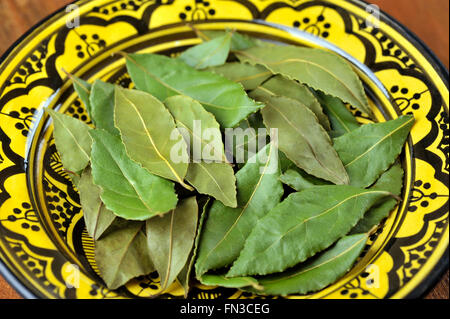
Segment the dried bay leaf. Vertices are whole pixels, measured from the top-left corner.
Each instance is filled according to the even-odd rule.
[[[185,293],[185,298],[187,298],[190,288],[190,284],[191,274],[197,254],[198,247],[201,234],[203,227],[204,221],[206,216],[206,212],[209,207],[210,197],[205,198],[203,201],[201,197],[199,200],[199,207],[202,207],[201,213],[198,224],[196,236],[194,242],[194,248],[193,248],[186,264],[180,272],[177,278],[180,283],[184,289]]]
[[[189,66],[180,60],[154,54],[132,54],[127,56],[127,69],[133,81],[138,89],[152,94],[162,101],[173,95],[186,95],[191,97],[200,102],[205,108],[205,109],[215,115],[217,121],[224,127],[234,127],[249,115],[255,112],[264,105],[256,102],[249,98],[241,85],[233,82],[217,74],[204,71],[199,71]]]
[[[176,127],[174,120],[164,104],[151,95],[142,91],[123,89],[116,86],[115,97],[115,107],[114,118],[115,124],[119,131],[127,152],[131,159],[135,161],[151,173],[177,182],[186,188],[191,189],[183,181],[187,171],[189,163],[189,157],[187,153],[187,145]]]
[[[283,194],[283,189],[279,179],[278,151],[272,142],[264,148],[240,170],[236,174],[238,194],[238,208],[225,207],[220,201],[214,201],[208,214],[201,237],[195,269],[197,278],[199,278],[209,270],[221,268],[230,264],[238,257],[246,239],[257,222],[274,207],[278,204]]]
[[[189,97],[185,96],[174,96],[168,98],[164,103],[174,117],[178,128],[185,131],[183,135],[190,146],[193,161],[190,164],[186,176],[186,180],[200,193],[210,195],[219,200],[226,206],[236,207],[236,181],[233,169],[226,161],[223,143],[219,125],[212,114],[206,111],[201,104]]]
[[[101,188],[94,184],[92,173],[90,167],[87,167],[83,172],[77,187],[79,191],[81,204],[86,227],[88,233],[94,240],[98,240],[113,222],[116,218],[115,214],[106,208],[106,207],[101,200]]]
[[[357,235],[346,236],[342,238],[335,244],[327,250],[289,270],[278,274],[269,275],[258,279],[259,285],[263,287],[262,289],[245,289],[257,293],[267,295],[275,295],[304,294],[320,290],[333,283],[342,276],[347,273],[361,253],[367,241],[367,234],[355,234]]]
[[[338,153],[349,175],[351,185],[362,187],[367,187],[374,183],[382,173],[392,165],[403,148],[405,142],[414,123],[414,117],[409,115],[404,115],[394,120],[380,123],[362,125],[361,127],[333,140],[334,142],[334,147]]]
[[[163,216],[149,219],[146,223],[147,243],[152,261],[161,279],[161,291],[164,291],[177,277],[180,272],[186,264],[194,243],[197,228],[198,216],[198,205],[195,197],[191,197],[180,201],[177,207]]]
[[[92,86],[91,84],[75,76],[69,74],[69,76],[73,82],[73,87],[83,103],[89,115],[90,117],[92,108],[90,102],[90,97]]]
[[[248,237],[238,259],[234,263],[226,277],[264,275],[283,271],[303,261],[328,247],[351,230],[371,206],[382,198],[389,196],[389,192],[383,191],[362,189],[347,185],[330,185],[311,188],[290,195],[261,219]]]
[[[249,286],[253,287],[256,292],[262,289],[260,285],[258,284],[258,280],[254,278],[250,277],[243,277],[229,278],[222,274],[203,274],[199,279],[202,284],[209,286],[219,286],[229,288],[240,288],[249,287]]]
[[[169,211],[175,207],[178,200],[175,192],[173,183],[158,176],[152,174],[128,157],[124,146],[119,138],[114,136],[103,130],[90,130],[90,134],[94,140],[92,151],[91,166],[95,184],[102,188],[101,198],[107,208],[120,217],[131,220],[145,220],[156,215],[160,215]]]
[[[379,224],[386,217],[387,217],[397,204],[397,199],[393,198],[386,198],[375,204],[370,209],[358,223],[350,232],[352,234],[369,232],[373,227]],[[400,196],[403,185],[403,170],[400,164],[397,163],[384,173],[380,177],[377,181],[371,188],[372,189],[387,191],[397,196]]]
[[[209,67],[220,65],[224,64],[228,57],[231,47],[232,33],[227,32],[220,36],[190,48],[184,51],[178,58],[182,60],[187,64],[197,69],[203,69]]]
[[[226,34],[231,34],[231,50],[234,51],[245,50],[253,46],[262,45],[263,42],[247,35],[243,34],[233,31],[211,30],[196,30],[199,37],[207,41],[213,39],[222,37]]]
[[[268,144],[268,133],[263,122],[262,116],[260,112],[252,114],[240,123],[233,131],[233,139],[227,140],[228,144],[226,148],[228,153],[227,156],[235,158],[235,162],[238,163],[238,167],[241,168],[250,158],[254,156],[263,148]]]
[[[296,167],[293,167],[288,169],[282,174],[280,178],[281,182],[289,186],[295,190],[300,191],[313,187],[321,185],[329,185],[330,183],[321,179],[320,179],[308,174],[302,170]]]
[[[332,129],[333,129],[332,133],[333,137],[338,137],[350,132],[360,127],[360,125],[356,119],[353,115],[347,108],[343,102],[339,99],[321,92],[316,92],[316,96],[325,110],[331,122]]]
[[[237,83],[241,83],[245,90],[251,90],[255,89],[274,74],[264,67],[259,65],[253,65],[246,63],[234,62],[230,62],[218,67],[210,68],[209,71],[213,72],[222,76],[232,81]]]
[[[253,91],[252,96],[257,97],[266,103],[266,107],[261,111],[266,127],[276,129],[278,129],[278,139],[279,149],[293,162],[308,173],[319,178],[327,180],[337,184],[348,184],[348,177],[343,165],[336,152],[333,148],[332,143],[326,131],[319,123],[313,112],[308,108],[298,101],[285,97],[270,96],[264,91],[258,88],[257,90]]]
[[[53,134],[55,141],[56,147],[61,157],[61,159],[64,169],[76,173],[80,173],[88,164],[90,160],[92,141],[89,135],[90,127],[81,121],[70,116],[60,113],[48,108],[45,108],[46,112],[51,116],[54,126],[54,130]]]
[[[261,87],[262,90],[266,90],[269,94],[277,96],[284,96],[296,100],[300,102],[309,108],[316,116],[320,124],[328,131],[331,129],[329,120],[327,116],[325,115],[319,102],[311,92],[309,88],[295,81],[286,78],[280,75],[278,75],[265,82]]]
[[[115,136],[120,136],[120,133],[114,124],[114,116],[115,94],[115,85],[98,80],[96,80],[92,86],[90,98],[91,110],[91,118],[97,129],[102,129],[106,131]]]
[[[130,280],[138,276],[149,274],[155,270],[148,251],[146,238],[143,232],[144,223],[140,222],[121,220],[117,219],[100,240],[96,241],[95,248],[95,259],[103,280],[109,289],[116,289],[125,284]]]
[[[281,173],[285,173],[288,169],[294,167],[298,167],[281,151],[279,151],[279,158]]]
[[[186,134],[182,133],[190,150],[191,157],[194,162],[202,160],[220,162],[227,162],[225,155],[224,146],[219,124],[214,117],[214,115],[205,110],[201,104],[188,96],[179,95],[167,98],[164,103],[174,118],[178,128],[186,132]]]
[[[236,180],[233,169],[229,164],[223,163],[208,163],[202,162],[200,163],[191,163],[187,172],[186,179],[199,193],[209,195],[220,201],[226,206],[231,207],[237,207],[236,192]]]
[[[321,49],[316,49],[293,46],[272,46],[269,51],[266,47],[253,47],[235,53],[242,62],[262,65],[271,71],[275,74],[280,74],[290,79],[296,80],[313,88],[314,89],[339,98],[345,102],[349,103],[367,114],[372,114],[361,82],[357,75],[347,61],[337,55]]]

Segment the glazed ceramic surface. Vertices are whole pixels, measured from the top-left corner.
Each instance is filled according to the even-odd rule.
[[[200,42],[186,23],[193,23],[199,29],[217,30],[232,29],[266,40],[332,50],[348,59],[354,66],[364,83],[378,122],[395,118],[402,114],[413,114],[417,121],[401,156],[405,174],[402,202],[370,238],[358,262],[348,274],[332,285],[314,294],[290,298],[393,298],[418,297],[433,284],[443,269],[448,268],[449,132],[447,72],[421,42],[383,13],[379,25],[375,25],[367,5],[358,1],[256,0],[200,1],[180,0],[100,0],[88,1],[80,0],[71,9],[59,12],[37,26],[2,58],[0,70],[0,271],[24,297],[57,298],[146,298],[158,292],[160,282],[156,273],[138,278],[116,291],[110,291],[102,284],[94,258],[94,242],[86,233],[77,191],[64,171],[53,140],[51,122],[43,112],[43,107],[51,107],[91,124],[85,110],[64,70],[91,82],[98,78],[127,87],[132,85],[121,56],[113,54],[119,51],[136,52],[150,52],[172,55]],[[190,298],[252,298],[256,296],[236,290],[195,285],[190,294]],[[162,298],[182,298],[183,290],[175,283]],[[354,113],[361,122],[368,122],[364,115],[353,109]]]

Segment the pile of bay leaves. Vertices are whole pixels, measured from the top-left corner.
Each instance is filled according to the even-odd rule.
[[[53,121],[55,142],[63,165],[79,192],[87,231],[95,240],[95,259],[103,280],[110,289],[119,288],[134,278],[157,271],[161,280],[161,293],[177,280],[187,294],[193,279],[207,285],[230,287],[267,295],[303,294],[319,290],[336,281],[350,269],[361,253],[368,235],[396,206],[402,189],[403,171],[398,158],[414,121],[413,116],[404,116],[385,122],[360,125],[346,106],[351,105],[369,117],[373,117],[360,79],[349,64],[339,56],[323,50],[269,43],[230,31],[197,31],[203,42],[174,57],[152,54],[123,54],[135,89],[127,89],[98,80],[91,84],[73,76],[74,86],[90,117],[89,124],[47,108]],[[232,144],[224,141],[225,132],[237,127]]]

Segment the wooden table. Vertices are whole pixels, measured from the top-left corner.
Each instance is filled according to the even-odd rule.
[[[448,69],[449,63],[449,2],[445,0],[373,0],[369,1],[376,4],[383,10],[397,19],[415,33],[434,51]],[[4,53],[10,45],[32,26],[51,13],[73,1],[71,0],[0,0],[0,19],[1,23],[0,34],[0,55]],[[428,294],[426,298],[438,299],[449,299],[449,274],[448,271],[432,291]],[[0,299],[21,298],[0,276]]]

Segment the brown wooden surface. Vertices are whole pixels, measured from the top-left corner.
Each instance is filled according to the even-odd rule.
[[[397,19],[415,33],[434,51],[448,69],[449,63],[449,4],[448,0],[371,0],[370,2],[378,5],[381,9]],[[51,13],[71,2],[71,0],[0,0],[0,19],[1,23],[0,32],[0,54],[2,54],[24,33],[32,26]],[[428,294],[426,298],[435,299],[449,299],[449,273],[447,272],[433,290]],[[0,299],[4,299],[21,298],[0,276]]]

